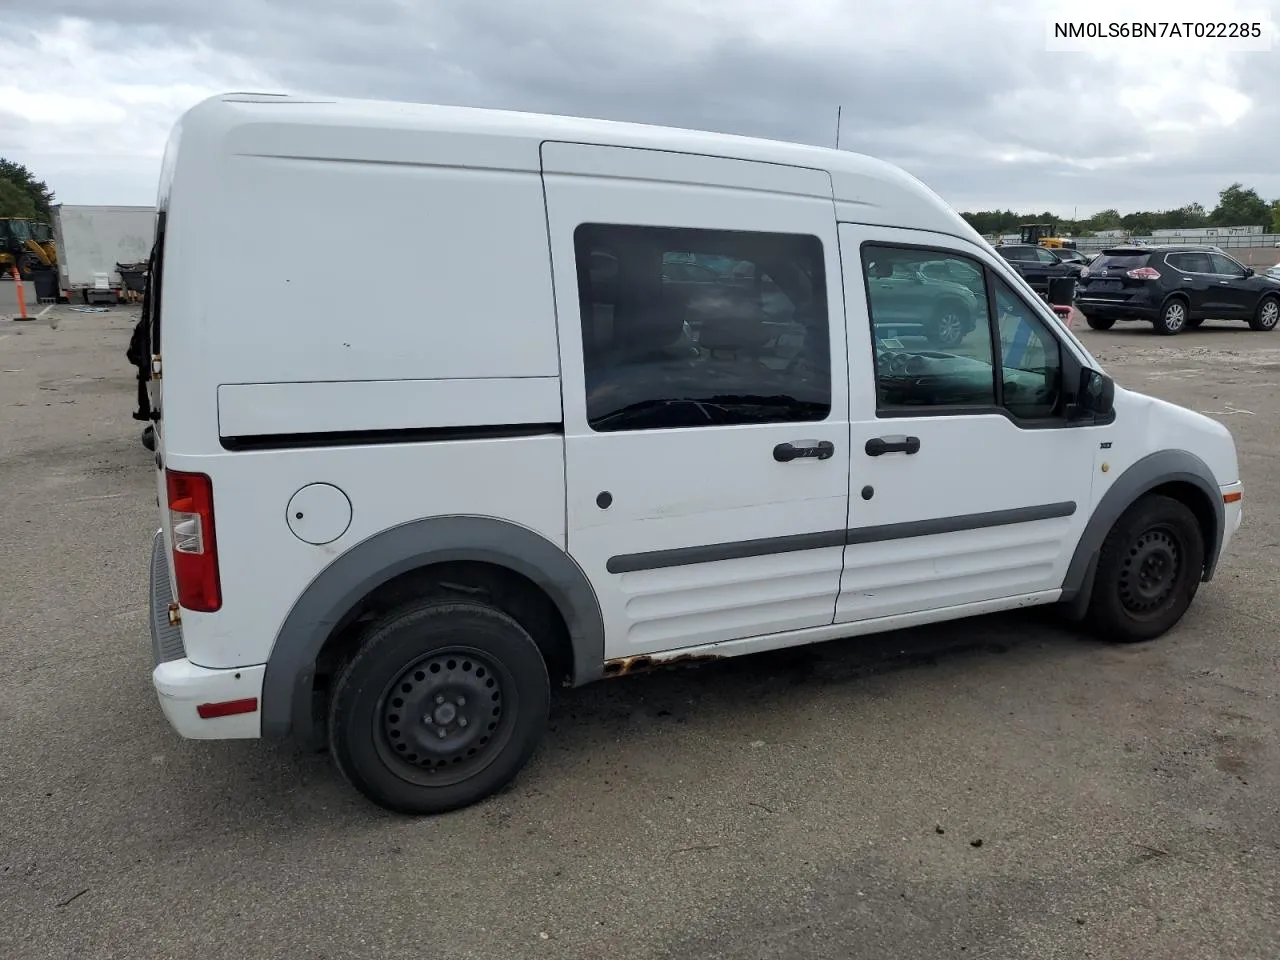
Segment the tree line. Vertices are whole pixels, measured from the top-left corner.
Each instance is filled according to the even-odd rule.
[[[20,218],[49,221],[51,217],[51,209],[56,197],[44,181],[37,180],[34,174],[22,164],[0,157],[0,218]]]
[[[1280,199],[1268,202],[1255,190],[1237,182],[1220,191],[1218,204],[1211,211],[1194,202],[1172,210],[1136,212],[1122,215],[1115,209],[1104,210],[1086,219],[1076,220],[1058,218],[1050,213],[1016,213],[1012,210],[965,212],[961,216],[976,230],[985,235],[1015,234],[1022,223],[1054,223],[1059,233],[1074,236],[1089,236],[1099,231],[1123,229],[1134,235],[1147,235],[1158,229],[1177,229],[1261,225],[1267,233],[1280,233]]]

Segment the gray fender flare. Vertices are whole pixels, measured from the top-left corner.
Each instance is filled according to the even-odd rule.
[[[603,676],[604,624],[597,597],[585,573],[564,550],[538,533],[517,524],[484,516],[447,516],[416,520],[383,531],[348,549],[319,573],[297,599],[278,632],[266,665],[262,696],[262,736],[267,737],[294,735],[305,740],[312,737],[312,693],[317,656],[334,627],[368,593],[399,575],[430,564],[461,561],[487,562],[523,575],[545,591],[565,619],[572,647],[574,685],[581,685]]]
[[[1211,579],[1217,564],[1225,523],[1225,511],[1218,481],[1204,461],[1187,451],[1167,450],[1151,454],[1135,462],[1117,478],[1098,503],[1080,538],[1065,575],[1061,601],[1067,604],[1068,615],[1079,618],[1084,616],[1090,601],[1095,573],[1103,541],[1120,516],[1141,496],[1159,486],[1173,482],[1187,483],[1200,490],[1209,502],[1214,519],[1213,528],[1206,539],[1204,581]]]

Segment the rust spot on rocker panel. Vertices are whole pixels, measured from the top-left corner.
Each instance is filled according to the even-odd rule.
[[[716,661],[724,658],[722,654],[703,653],[701,654],[676,654],[668,656],[641,655],[611,659],[604,662],[604,678],[616,677],[634,673],[646,672],[669,666],[696,664]]]

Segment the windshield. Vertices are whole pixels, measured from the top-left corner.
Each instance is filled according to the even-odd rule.
[[[30,228],[27,222],[23,220],[10,220],[10,230],[14,238],[24,240],[30,238]]]

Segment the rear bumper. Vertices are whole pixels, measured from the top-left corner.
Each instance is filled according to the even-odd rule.
[[[190,739],[235,739],[260,737],[261,699],[265,665],[223,669],[210,669],[193,664],[186,656],[181,626],[170,622],[169,612],[173,599],[162,533],[158,532],[153,543],[150,577],[150,603],[151,639],[154,667],[152,679],[162,709],[169,722],[182,737]],[[252,711],[208,718],[200,717],[200,707],[254,700]]]
[[[1159,317],[1159,306],[1144,301],[1134,302],[1119,302],[1112,300],[1092,299],[1086,294],[1077,294],[1075,305],[1081,312],[1092,316],[1115,319],[1130,319],[1153,320]]]
[[[164,714],[175,730],[183,737],[189,739],[235,739],[258,738],[261,734],[261,698],[265,665],[233,669],[211,669],[198,666],[185,659],[159,664],[153,672],[152,679]],[[226,704],[253,699],[253,711],[206,719],[200,716],[199,708],[204,705]]]

